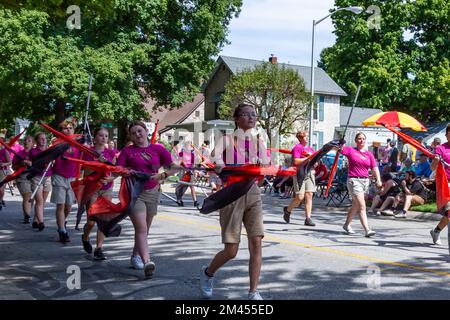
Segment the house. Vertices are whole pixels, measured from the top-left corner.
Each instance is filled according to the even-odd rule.
[[[320,68],[315,68],[315,92],[318,102],[318,106],[313,115],[314,119],[313,127],[314,129],[312,143],[315,148],[321,147],[324,143],[333,139],[335,132],[335,128],[340,125],[339,111],[340,101],[340,97],[347,95],[341,87],[334,81],[330,77],[325,71]],[[221,98],[225,90],[226,83],[230,80],[231,76],[243,71],[251,69],[258,65],[263,63],[263,61],[224,56],[219,56],[215,67],[207,80],[202,87],[205,99],[205,120],[209,120],[218,119],[218,108],[220,104]],[[280,64],[286,67],[296,70],[304,80],[306,89],[310,89],[310,67],[287,64]],[[294,136],[284,138],[283,144],[293,144],[297,142]],[[269,58],[270,63],[278,63],[276,57]]]

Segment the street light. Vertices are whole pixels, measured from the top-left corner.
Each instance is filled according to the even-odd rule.
[[[311,89],[311,104],[310,108],[309,127],[309,145],[312,146],[313,124],[313,112],[315,99],[314,98],[314,44],[315,26],[324,20],[337,12],[345,10],[352,12],[356,14],[359,14],[365,10],[361,7],[349,6],[351,7],[340,8],[317,21],[313,19],[312,38],[312,43],[311,66],[311,85],[310,83]]]

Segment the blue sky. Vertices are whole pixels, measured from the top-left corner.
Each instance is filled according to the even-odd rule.
[[[267,60],[273,54],[278,57],[278,62],[310,66],[311,55],[312,19],[318,20],[325,17],[334,6],[334,0],[244,0],[239,17],[232,20],[229,27],[228,39],[232,44],[225,45],[220,54],[225,55],[258,60]],[[334,29],[331,19],[328,18],[316,26],[315,43],[315,57],[317,61],[321,50],[334,44],[335,40]]]

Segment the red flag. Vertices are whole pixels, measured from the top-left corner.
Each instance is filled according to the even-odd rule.
[[[51,132],[57,137],[83,152],[84,152],[97,158],[101,156],[95,150],[93,150],[87,146],[83,145],[77,141],[68,136],[67,136],[60,132],[54,129],[46,124],[41,122],[40,125],[45,128]]]
[[[0,144],[3,145],[8,152],[12,153],[19,158],[19,159],[24,160],[23,157],[20,156],[15,150],[11,148],[12,147],[7,144],[9,143],[5,143],[0,137]]]
[[[0,180],[0,187],[1,187],[7,183],[14,180],[18,178],[18,177],[27,167],[28,166],[24,166],[20,167],[14,172],[13,173],[6,176],[5,177],[1,182]]]
[[[16,142],[17,142],[26,130],[26,127],[22,132],[15,136],[11,137],[8,143],[7,143],[9,147],[12,147],[15,143]]]
[[[192,143],[191,145],[192,147],[197,153],[200,157],[203,163],[204,161],[205,163],[205,165],[210,168],[214,168],[214,164],[208,159],[204,156],[203,155],[198,148],[196,148]]]
[[[338,162],[341,151],[341,149],[339,149],[336,153],[334,161],[330,171],[330,175],[328,180],[326,189],[324,195],[325,198],[328,197],[329,190],[331,186],[335,173],[337,169]]]
[[[448,185],[448,181],[445,173],[443,165],[441,161],[439,161],[436,171],[436,180],[435,178],[436,186],[436,198],[437,210],[439,211],[443,209],[450,200],[450,193]]]
[[[155,125],[154,131],[153,131],[151,139],[151,144],[155,144],[156,142],[156,137],[158,128],[159,120],[160,119],[158,119]]]
[[[110,164],[103,163],[96,161],[88,161],[75,158],[68,157],[64,157],[68,160],[81,164],[83,168],[87,168],[93,170],[104,172],[112,172],[117,173],[121,175],[127,175],[131,173],[131,171],[130,170],[120,166],[108,165]]]
[[[426,155],[430,158],[434,158],[434,154],[432,153],[424,146],[422,144],[406,134],[395,129],[389,126],[385,126],[386,128],[390,130],[396,134],[408,143]]]
[[[287,154],[291,154],[291,150],[285,149],[273,148],[269,148],[270,151],[282,153]]]

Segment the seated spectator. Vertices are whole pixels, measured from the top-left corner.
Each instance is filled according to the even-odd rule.
[[[409,158],[405,160],[402,167],[400,171],[400,176],[404,177],[404,176],[406,173],[406,171],[414,171],[414,173],[416,169],[415,168],[413,165],[413,161]]]
[[[383,185],[381,191],[378,192],[374,199],[372,203],[371,210],[374,214],[378,215],[383,214],[381,215],[391,216],[395,214],[390,209],[395,202],[395,198],[400,192],[400,183],[393,178],[392,174],[388,173],[384,173],[381,178]],[[381,203],[381,207],[379,209],[378,207]]]
[[[429,178],[432,172],[430,164],[426,155],[425,154],[421,154],[419,162],[416,165],[416,171],[415,169],[416,176],[420,177],[424,177]]]
[[[437,146],[441,145],[441,139],[438,137],[436,137],[428,148],[428,150],[432,152],[433,153],[435,153],[435,150]]]
[[[322,160],[319,160],[316,167],[314,168],[315,172],[315,176],[316,184],[327,180],[328,176],[328,170],[326,166],[323,162]]]
[[[395,213],[395,217],[406,217],[406,214],[410,207],[414,205],[420,205],[424,204],[428,197],[427,194],[427,190],[421,181],[416,175],[415,171],[407,171],[405,179],[401,182],[401,186],[404,191],[398,195],[396,199],[396,205],[397,209]]]

